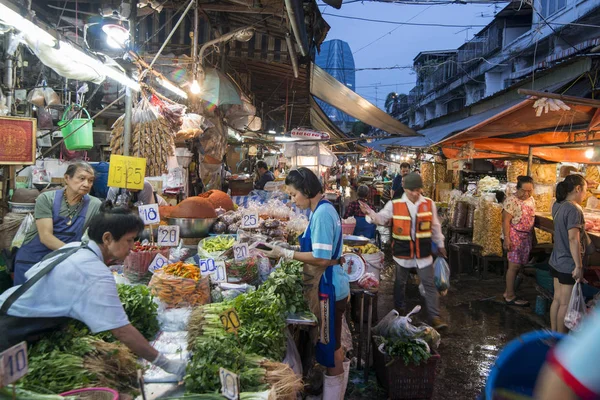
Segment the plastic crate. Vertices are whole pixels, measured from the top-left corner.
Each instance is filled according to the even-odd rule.
[[[403,361],[399,359],[387,366],[392,360],[389,356],[380,352],[372,336],[371,340],[373,348],[373,363],[375,367],[376,376],[379,383],[388,393],[389,399],[394,400],[398,399],[405,400],[432,399],[436,374],[436,370],[437,364],[441,357],[435,350],[427,362],[418,366],[411,364],[406,366]]]

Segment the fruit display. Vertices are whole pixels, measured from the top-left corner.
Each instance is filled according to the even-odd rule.
[[[344,245],[343,248],[343,253],[353,253],[351,252],[362,254],[374,254],[379,252],[380,250],[377,246],[371,243],[361,246],[352,246]]]

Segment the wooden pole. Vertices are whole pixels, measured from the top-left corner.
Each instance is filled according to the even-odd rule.
[[[580,105],[592,107],[596,108],[600,108],[600,100],[597,100],[580,97],[564,95],[553,93],[532,90],[526,89],[518,89],[518,94],[533,96],[541,98],[543,97],[548,98],[562,100],[563,102]]]
[[[532,176],[532,172],[533,154],[533,147],[531,146],[529,146],[528,151],[528,157],[527,174],[528,176]]]

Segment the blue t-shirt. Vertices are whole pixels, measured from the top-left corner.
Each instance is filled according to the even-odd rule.
[[[340,259],[342,252],[342,230],[340,218],[336,210],[329,202],[318,207],[312,215],[309,227],[311,236],[312,248],[312,253],[315,258],[328,259]],[[349,277],[340,265],[335,265],[333,268],[333,281],[336,291],[336,301],[345,299],[350,294],[349,281]],[[335,255],[333,252],[339,245],[339,250]]]

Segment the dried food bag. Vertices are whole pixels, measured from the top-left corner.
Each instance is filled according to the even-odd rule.
[[[586,168],[585,177],[588,182],[595,182],[600,183],[600,168],[597,167],[599,166],[595,166],[591,165],[593,166],[587,166]],[[561,177],[563,175],[562,171],[561,173]]]
[[[34,214],[28,213],[24,219],[21,223],[13,239],[11,244],[11,248],[20,248],[25,240],[27,232],[31,229],[35,222],[33,215]]]
[[[210,302],[210,291],[209,276],[204,276],[197,281],[193,279],[184,278],[168,274],[161,270],[156,270],[149,284],[152,294],[157,297],[162,301],[170,308],[193,307],[206,304]]]
[[[52,88],[48,87],[44,87],[43,90],[43,95],[45,100],[46,106],[54,106],[59,105],[61,104],[59,96],[57,94]]]
[[[582,285],[580,282],[576,282],[572,290],[571,296],[567,310],[564,320],[564,326],[573,331],[579,331],[580,327],[586,311],[586,306],[585,299],[582,293]]]
[[[532,167],[531,175],[534,180],[535,184],[555,184],[557,180],[557,168],[558,164],[533,164]]]
[[[474,204],[469,204],[469,206],[466,220],[466,224],[465,224],[467,228],[472,229],[474,224],[474,215],[476,207],[476,205]]]
[[[510,161],[507,167],[507,178],[508,182],[517,183],[518,176],[523,176],[527,174],[527,162],[520,160],[514,160]]]
[[[468,212],[469,212],[469,204],[463,201],[459,201],[456,206],[456,210],[453,217],[453,226],[456,228],[464,228],[466,224]]]
[[[482,252],[482,256],[495,256],[500,257],[503,255],[503,251],[501,239],[502,233],[502,206],[496,203],[492,203],[488,201],[482,201],[482,221],[485,226],[481,227],[481,244],[483,248]]]
[[[27,96],[27,100],[29,103],[34,105],[40,108],[43,108],[45,104],[45,99],[43,89],[42,90],[41,86],[30,91]]]
[[[449,289],[450,285],[450,269],[448,264],[446,260],[442,257],[437,257],[434,263],[434,282],[439,293],[444,293]]]
[[[425,162],[421,164],[421,175],[423,179],[423,195],[426,197],[432,197],[433,192],[434,180],[434,164],[429,162]]]
[[[537,244],[549,244],[553,243],[553,235],[549,232],[547,232],[537,228],[534,228],[536,239]]]
[[[554,195],[555,188],[554,185],[546,185],[540,184],[534,186],[534,192],[533,196],[535,201],[535,212],[551,212],[551,206]]]
[[[37,111],[37,126],[39,130],[46,129],[53,129],[53,124],[52,117],[51,113],[44,108],[38,108]]]

